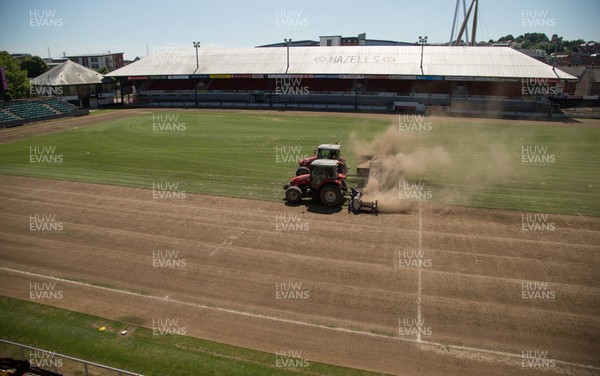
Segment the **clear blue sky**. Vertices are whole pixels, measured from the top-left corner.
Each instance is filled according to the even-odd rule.
[[[15,53],[22,52],[47,57],[48,46],[53,57],[83,53],[124,52],[126,60],[146,55],[146,44],[152,53],[163,46],[178,45],[192,48],[192,41],[200,41],[203,48],[247,47],[278,42],[286,38],[297,40],[318,39],[319,35],[333,35],[354,36],[365,31],[371,39],[388,39],[413,42],[421,35],[428,35],[431,43],[447,42],[450,36],[455,0],[369,0],[356,1],[324,0],[316,1],[256,0],[252,1],[230,0],[172,0],[168,1],[106,0],[96,2],[81,0],[0,0],[0,49]],[[478,40],[496,39],[507,34],[519,35],[529,32],[544,32],[549,36],[556,34],[568,39],[600,40],[600,0],[480,0]]]

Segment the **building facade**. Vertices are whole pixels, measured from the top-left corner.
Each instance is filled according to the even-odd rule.
[[[344,37],[340,35],[320,36],[318,41],[314,40],[306,40],[292,41],[290,44],[291,47],[324,47],[347,46],[408,46],[416,44],[412,43],[389,40],[367,39],[365,32],[354,37]],[[285,47],[287,43],[283,42],[259,46],[257,47]]]
[[[121,52],[117,53],[112,53],[101,54],[75,55],[67,56],[68,59],[85,67],[96,70],[101,70],[105,67],[109,72],[124,67],[124,60],[123,55],[125,54]]]

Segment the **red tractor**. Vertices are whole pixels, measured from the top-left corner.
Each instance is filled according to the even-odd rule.
[[[310,174],[311,170],[311,163],[316,160],[321,159],[328,159],[340,161],[338,169],[341,174],[347,174],[347,167],[345,163],[345,158],[341,158],[341,145],[335,144],[323,144],[319,145],[317,150],[315,150],[315,156],[305,158],[299,161],[299,166],[296,171],[296,177],[305,174]]]
[[[339,172],[340,161],[328,159],[317,159],[312,162],[310,166],[310,173],[297,176],[291,179],[289,184],[284,184],[285,196],[288,202],[295,203],[300,203],[303,197],[309,197],[320,200],[324,205],[332,207],[339,206],[342,204],[344,196],[347,190],[346,179],[345,175]]]

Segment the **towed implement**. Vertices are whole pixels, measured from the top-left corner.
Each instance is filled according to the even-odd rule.
[[[356,214],[360,212],[369,212],[376,215],[378,214],[378,200],[372,201],[368,201],[364,200],[363,196],[364,194],[362,190],[351,188],[351,197],[348,208],[348,211]]]

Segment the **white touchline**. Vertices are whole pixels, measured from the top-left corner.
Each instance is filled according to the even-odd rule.
[[[71,284],[124,294],[139,297],[181,304],[204,309],[250,317],[310,327],[339,332],[373,337],[378,338],[408,342],[419,343],[417,340],[395,336],[374,333],[338,327],[329,326],[271,316],[264,315],[224,308],[217,307],[213,307],[201,304],[170,299],[123,290],[99,286],[52,276],[3,267],[0,267],[0,270],[63,282]],[[513,353],[466,346],[455,345],[429,341],[421,341],[420,344],[430,345],[444,349],[452,349],[469,351],[487,353],[496,355],[521,359],[523,355]],[[563,361],[554,359],[557,364],[582,368],[600,371],[600,367]]]
[[[422,273],[421,266],[419,263],[419,267],[417,271],[417,279],[418,277],[417,286],[417,328],[417,342],[422,343],[421,333],[422,327],[422,320],[421,322],[422,314]],[[418,254],[422,255],[422,216],[422,200],[423,199],[419,198],[419,207],[418,230]],[[420,154],[422,157],[422,135],[419,131],[419,148]],[[422,173],[420,173],[420,184],[423,180]]]
[[[421,331],[422,327],[421,320],[422,311],[421,313],[422,297],[422,273],[420,265],[417,271],[418,276],[417,307],[417,323],[418,327],[417,334],[417,342],[421,343]],[[422,247],[422,200],[419,200],[419,210],[418,233],[418,254],[421,255]]]

